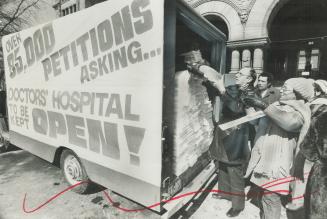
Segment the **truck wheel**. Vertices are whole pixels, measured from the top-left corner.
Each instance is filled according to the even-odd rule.
[[[62,153],[60,160],[60,165],[62,172],[65,177],[67,183],[71,186],[83,181],[89,181],[89,179],[83,166],[78,157],[75,153],[70,150],[64,150]],[[80,194],[86,193],[90,186],[90,183],[83,183],[73,188],[72,190]]]

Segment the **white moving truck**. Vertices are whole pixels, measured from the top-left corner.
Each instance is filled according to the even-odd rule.
[[[179,162],[172,155],[175,146],[173,141],[174,125],[174,78],[179,58],[178,54],[182,53],[184,42],[194,40],[198,41],[204,55],[218,71],[224,72],[225,62],[225,36],[182,1],[146,0],[125,0],[123,1],[107,1],[70,15],[55,20],[49,23],[37,26],[5,36],[2,40],[7,90],[7,100],[9,131],[9,141],[13,144],[61,167],[69,184],[74,184],[89,179],[118,193],[144,206],[148,206],[173,196],[187,188],[188,192],[199,189],[216,170],[207,151],[198,157],[194,165],[178,176],[172,170],[173,163]],[[152,210],[171,216],[188,198],[169,203],[163,203]],[[75,188],[79,192],[85,192],[88,184]]]

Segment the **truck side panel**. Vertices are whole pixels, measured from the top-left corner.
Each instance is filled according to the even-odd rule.
[[[42,25],[37,26],[3,37],[4,59],[7,87],[8,117],[12,143],[42,158],[52,162],[55,151],[61,145],[74,151],[83,162],[92,180],[144,205],[149,205],[160,200],[162,157],[161,133],[162,129],[163,51],[163,0],[126,0],[124,1],[107,1],[89,8]]]

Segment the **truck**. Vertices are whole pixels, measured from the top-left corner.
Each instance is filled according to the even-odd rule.
[[[212,176],[216,169],[209,149],[213,134],[196,137],[198,141],[186,141],[192,139],[192,130],[181,134],[176,133],[177,126],[181,125],[180,117],[176,116],[179,106],[176,98],[178,89],[176,75],[186,69],[181,54],[186,52],[187,45],[196,42],[204,57],[217,72],[225,73],[226,36],[181,0],[125,0],[123,1],[106,1],[67,16],[2,37],[6,85],[7,109],[6,121],[1,123],[2,139],[60,167],[69,185],[89,180],[105,187],[146,207],[159,203],[152,210],[166,217],[170,217],[192,197],[187,197],[175,201],[167,202],[162,201],[179,194],[200,189]],[[74,188],[76,192],[85,193],[89,188],[89,184],[84,184]],[[212,111],[209,106],[205,115],[209,118]],[[182,150],[178,142],[182,142],[187,148]],[[187,87],[189,82],[179,78]],[[213,132],[212,125],[207,132]]]

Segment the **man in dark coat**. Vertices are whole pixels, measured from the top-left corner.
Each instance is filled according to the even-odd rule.
[[[218,187],[219,193],[213,195],[214,198],[221,199],[226,199],[232,201],[232,207],[227,211],[227,216],[234,217],[238,215],[245,208],[245,195],[244,191],[245,183],[243,177],[246,166],[247,166],[250,155],[250,150],[248,142],[249,140],[249,128],[250,124],[246,123],[231,129],[226,132],[223,132],[217,128],[215,138],[215,142],[217,149],[216,157],[219,163],[219,178]],[[237,119],[246,115],[246,113],[249,109],[244,103],[243,98],[256,97],[254,90],[253,84],[256,78],[256,72],[251,68],[242,68],[236,75],[236,85],[227,87],[224,95],[221,95],[222,103],[222,114],[220,123],[228,122]]]
[[[265,72],[259,75],[256,89],[256,93],[262,100],[264,102],[268,105],[269,105],[280,99],[280,93],[279,89],[275,88],[272,84],[273,79],[273,75],[271,73]]]
[[[310,107],[312,112],[312,117],[309,130],[306,136],[300,145],[300,151],[306,158],[314,163],[310,173],[307,185],[307,189],[305,198],[306,214],[306,218],[318,219],[327,218],[327,213],[326,209],[327,203],[327,137],[327,89],[327,82],[323,80],[316,80],[315,85],[316,93],[321,93],[321,95],[310,103]]]

